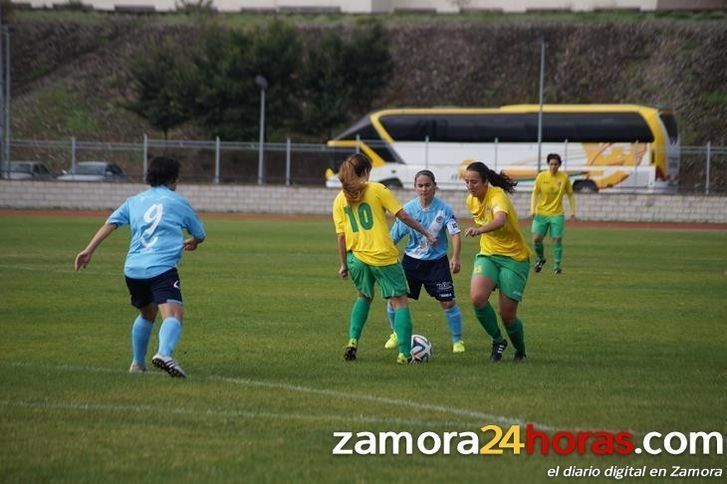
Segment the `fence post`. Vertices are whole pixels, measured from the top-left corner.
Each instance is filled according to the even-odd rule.
[[[358,133],[356,136],[356,153],[360,153],[360,136]]]
[[[633,183],[633,187],[632,191],[636,191],[639,187],[638,182],[638,169],[637,160],[638,144],[638,140],[635,140],[632,144],[632,166],[634,182]]]
[[[76,159],[76,138],[72,136],[71,141],[71,173],[75,175]]]
[[[494,142],[494,170],[497,171],[498,159],[498,147],[499,139],[495,137]]]
[[[429,159],[429,135],[425,136],[425,169],[428,169]]]
[[[711,157],[711,141],[708,141],[706,147],[706,157],[705,180],[705,195],[709,195],[710,189],[710,179]]]
[[[11,51],[10,47],[11,37],[11,26],[4,26],[0,35],[5,35],[5,41],[4,45],[5,49],[5,56],[6,68],[4,72],[6,77],[5,82],[5,106],[5,118],[4,123],[5,133],[4,137],[5,143],[5,159],[9,164],[10,160],[10,146],[12,135],[12,123],[11,116],[12,112],[11,91]]]
[[[217,135],[215,145],[215,167],[214,184],[219,184],[220,168],[220,139]]]
[[[144,183],[146,174],[148,167],[147,162],[148,164],[148,135],[144,132],[143,139],[143,167],[142,180]]]
[[[563,158],[564,164],[564,171],[567,170],[568,156],[568,139],[565,139],[564,142],[564,154]]]
[[[285,172],[286,173],[285,178],[285,182],[286,186],[291,186],[291,140],[289,136],[286,140],[286,156],[285,161],[286,165]]]

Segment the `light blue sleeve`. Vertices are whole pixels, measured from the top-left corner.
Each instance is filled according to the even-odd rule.
[[[401,239],[405,236],[407,232],[407,228],[404,223],[397,219],[396,219],[390,230],[390,234],[395,244],[398,244]]]
[[[128,199],[112,213],[107,220],[106,223],[113,224],[119,227],[130,224],[129,202]]]
[[[181,201],[184,214],[184,227],[193,237],[199,240],[202,240],[206,238],[206,233],[202,223],[194,210],[186,199],[182,199]]]
[[[450,235],[455,235],[461,232],[457,219],[452,208],[447,204],[446,207],[447,216],[446,217],[446,226],[448,231]]]

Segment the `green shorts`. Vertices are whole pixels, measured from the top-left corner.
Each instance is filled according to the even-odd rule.
[[[347,254],[347,263],[352,279],[357,290],[369,299],[373,298],[373,287],[375,282],[378,283],[382,297],[386,299],[392,297],[403,296],[407,295],[409,291],[404,271],[400,263],[384,266],[372,266],[363,262],[350,252]]]
[[[562,238],[564,234],[565,219],[564,215],[557,215],[549,216],[536,214],[532,222],[531,231],[533,235],[537,235],[538,237],[543,238],[550,232],[550,238]]]
[[[478,276],[483,276],[488,278],[495,282],[500,292],[509,298],[518,301],[522,300],[530,269],[530,263],[529,259],[524,261],[517,261],[509,257],[502,256],[478,254],[475,259],[473,273],[473,277]]]

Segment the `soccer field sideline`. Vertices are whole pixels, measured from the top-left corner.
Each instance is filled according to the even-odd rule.
[[[661,230],[718,231],[727,231],[727,224],[691,223],[675,223],[655,222],[651,223],[584,220],[568,220],[568,227],[577,228],[593,228],[637,230]],[[204,220],[275,221],[331,221],[331,215],[303,215],[221,212],[207,212],[199,211],[200,218]],[[59,210],[38,210],[0,209],[0,217],[22,217],[26,216],[45,217],[94,218],[105,219],[112,211],[90,211],[82,210],[76,211],[63,209]],[[530,227],[531,219],[520,217],[520,223],[521,227]]]

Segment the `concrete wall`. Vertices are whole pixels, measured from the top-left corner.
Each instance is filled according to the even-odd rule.
[[[705,223],[727,224],[727,197],[671,195],[623,194],[600,194],[576,194],[577,215],[580,220],[603,221]],[[196,210],[210,212],[229,212],[298,215],[325,215],[331,213],[331,204],[338,191],[334,189],[302,187],[227,185],[193,185],[181,184],[178,191],[189,199]],[[0,185],[0,208],[31,209],[113,210],[128,197],[147,188],[140,184],[116,184],[69,182],[38,182],[1,180]],[[439,196],[450,204],[461,219],[469,218],[464,202],[466,191],[440,191]],[[530,193],[515,193],[512,197],[519,215],[523,217],[528,216]],[[413,191],[395,190],[397,197],[403,202],[414,197]]]
[[[484,10],[491,11],[518,12],[550,10],[591,11],[601,9],[625,9],[646,11],[687,9],[692,10],[727,9],[727,0],[539,0],[213,0],[214,5],[219,11],[234,12],[244,10],[304,12],[379,13],[410,10],[444,13]],[[99,10],[114,10],[118,7],[137,7],[159,11],[172,11],[176,9],[176,0],[81,0],[83,4]],[[68,4],[68,0],[12,0],[13,3],[29,4],[35,7],[46,7]]]

